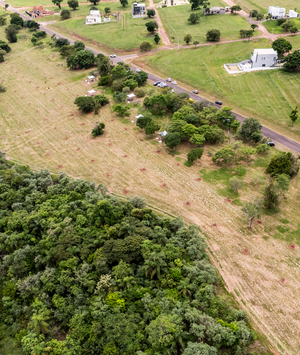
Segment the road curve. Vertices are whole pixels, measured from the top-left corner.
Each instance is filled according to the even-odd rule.
[[[261,131],[264,136],[268,137],[273,141],[278,143],[299,154],[300,154],[300,144],[266,127],[262,127]],[[198,95],[194,94],[187,90],[179,86],[174,85],[170,83],[167,84],[177,90],[177,92],[181,92],[188,93],[191,98],[195,100],[207,100]],[[68,39],[71,44],[74,44],[74,40],[68,38],[56,32],[49,29],[41,24],[40,25],[40,29],[46,32],[50,36],[54,35],[59,38],[64,38]],[[17,13],[25,20],[29,20],[29,17],[21,13],[15,8],[9,6],[8,10],[12,12]],[[165,81],[165,79],[161,78],[150,73],[148,73],[148,79],[154,82],[157,81]],[[122,61],[126,61],[124,60],[131,56],[122,56],[118,57],[111,60],[115,63]],[[239,121],[243,122],[246,118],[236,113],[233,113]],[[92,48],[86,47],[86,49],[91,50],[97,56],[100,52]],[[6,3],[0,0],[0,5],[4,6]],[[218,107],[217,105],[213,104],[214,106]],[[133,66],[132,69],[136,69]]]

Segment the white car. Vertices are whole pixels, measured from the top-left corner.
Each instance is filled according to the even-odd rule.
[[[135,71],[137,72],[141,72],[142,71],[138,68],[137,67]]]
[[[110,58],[116,58],[116,54],[112,54],[111,56],[110,54]]]
[[[168,82],[171,82],[173,80],[170,78],[166,78],[167,83]]]
[[[172,81],[172,84],[177,85],[177,81]]]
[[[162,82],[156,86],[159,86],[161,88],[168,87],[168,85],[166,83]]]

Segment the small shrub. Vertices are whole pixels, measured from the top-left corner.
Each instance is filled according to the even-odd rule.
[[[142,52],[150,51],[152,47],[150,43],[146,41],[144,42],[142,42],[140,46],[141,53]]]
[[[0,92],[6,92],[6,88],[1,84],[0,85]]]
[[[69,10],[65,9],[64,8],[61,12],[61,18],[64,20],[69,19],[71,16],[71,14]]]
[[[101,123],[97,122],[94,128],[93,128],[91,133],[93,137],[94,138],[100,135],[103,135],[104,131],[102,130],[105,128],[105,124],[103,123]]]
[[[137,98],[141,98],[145,96],[146,95],[146,91],[142,88],[138,88],[138,87],[134,89],[134,94],[135,94]]]

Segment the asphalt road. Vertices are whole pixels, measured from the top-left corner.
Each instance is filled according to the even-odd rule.
[[[273,141],[282,145],[300,154],[300,144],[276,132],[271,130],[264,126],[261,131],[264,136],[269,137]],[[194,94],[183,88],[179,86],[168,83],[168,87],[173,87],[177,92],[181,92],[188,93],[191,98],[195,100],[203,100],[208,101],[205,99],[198,95]],[[44,31],[51,36],[55,34],[57,38],[64,38],[68,39],[71,44],[74,44],[74,40],[68,38],[64,36],[49,29],[41,24],[39,29]],[[154,82],[161,81],[165,82],[165,79],[161,78],[150,73],[148,73],[148,79]],[[25,20],[31,19],[30,17],[25,15],[21,13],[16,9],[12,7],[7,8],[12,12],[16,12]],[[115,64],[122,61],[131,56],[117,56],[116,58],[112,58],[112,60]],[[236,113],[234,113],[236,117],[241,123],[246,118]],[[92,48],[86,47],[86,49],[91,50],[97,56],[100,52]],[[0,0],[0,3],[3,7],[6,3]],[[213,103],[214,106],[219,107],[219,106]],[[134,66],[132,69],[136,69]]]

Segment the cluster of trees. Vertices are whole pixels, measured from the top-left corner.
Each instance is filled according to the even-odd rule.
[[[300,52],[298,49],[291,53],[288,52],[292,51],[292,44],[284,38],[280,38],[276,39],[272,44],[272,48],[277,51],[278,55],[278,57],[283,59],[284,63],[283,68],[289,71],[298,71],[300,67]],[[297,113],[293,115],[293,111],[291,117],[292,122],[294,122],[298,117]],[[285,56],[284,56],[287,52],[289,54]]]
[[[154,118],[150,111],[145,111],[143,115],[143,117],[138,118],[136,124],[138,127],[145,130],[145,134],[147,135],[151,135],[158,131],[160,128],[160,126],[154,123]]]
[[[258,11],[254,9],[255,10],[251,10],[250,13],[250,17],[255,18],[259,21],[262,21],[260,20],[264,19],[264,14],[259,13]],[[266,18],[268,19],[272,17],[271,15],[267,15]]]
[[[279,27],[280,25],[284,32],[298,33],[298,29],[295,25],[294,22],[283,18],[281,18],[277,20],[277,24]]]
[[[109,103],[109,99],[104,95],[96,95],[93,97],[89,96],[85,96],[77,97],[75,100],[74,104],[77,105],[78,109],[84,113],[88,113],[94,110],[94,114],[98,114],[100,108],[105,105]]]
[[[23,28],[27,28],[32,31],[34,32],[38,30],[39,30],[40,26],[38,23],[33,20],[30,20],[26,21],[21,18],[19,14],[15,13],[11,13],[10,16],[10,24],[9,26],[5,28],[5,35],[9,43],[13,43],[17,42],[17,35],[19,31]],[[5,25],[6,23],[6,18],[2,17],[1,16],[0,21],[0,25]],[[36,36],[36,33],[32,34]],[[5,20],[1,20],[2,18]],[[40,33],[42,32],[44,31],[40,31]]]
[[[40,45],[44,43],[41,41],[40,40],[46,37],[47,37],[47,35],[45,31],[37,31],[35,32],[34,32],[32,36],[31,41],[33,44],[34,45]]]
[[[6,54],[10,52],[11,51],[11,47],[4,41],[0,40],[0,63],[5,61],[4,56]]]
[[[57,176],[51,175],[47,170],[33,172],[27,167],[15,165],[2,156],[0,161],[1,189],[0,210],[0,236],[1,318],[25,355],[46,353],[50,355],[70,355],[99,354],[108,355],[157,354],[166,355],[223,354],[240,355],[255,338],[255,334],[248,326],[246,312],[231,307],[224,298],[216,295],[216,288],[220,282],[215,268],[210,264],[204,240],[194,226],[185,227],[182,220],[159,216],[146,206],[144,199],[137,197],[124,202],[106,194],[106,187],[82,180],[74,180],[62,173]]]

